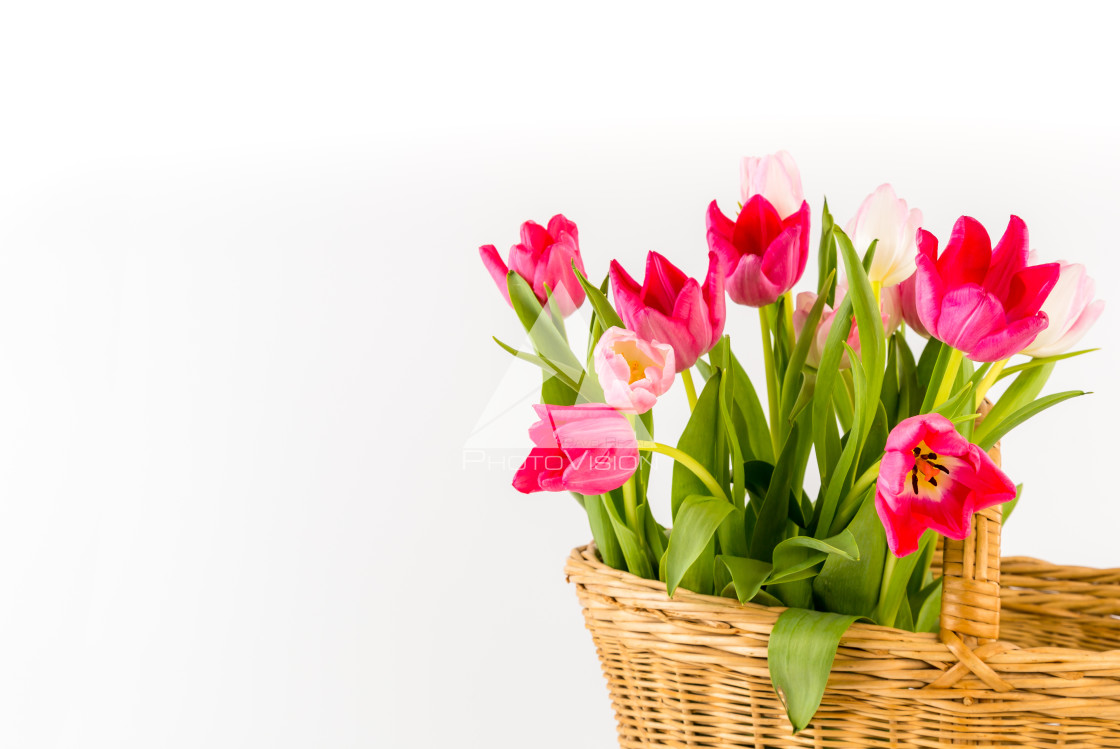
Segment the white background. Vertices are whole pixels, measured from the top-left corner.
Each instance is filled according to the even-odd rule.
[[[0,746],[16,747],[610,747],[615,739],[606,693],[573,593],[560,572],[568,550],[590,537],[578,507],[567,497],[514,493],[508,468],[464,465],[464,449],[527,450],[525,384],[534,380],[488,340],[491,334],[519,343],[519,328],[477,260],[478,244],[512,245],[520,222],[563,212],[578,223],[587,270],[600,279],[614,256],[638,273],[646,250],[657,249],[694,275],[705,269],[704,210],[711,198],[735,205],[740,156],[788,148],[800,163],[816,226],[823,193],[842,222],[877,184],[890,180],[943,238],[958,214],[971,213],[998,235],[1012,212],[1024,217],[1041,252],[1086,263],[1106,299],[1120,276],[1116,215],[1120,199],[1115,27],[1108,5],[1069,4],[1038,14],[1019,4],[938,3],[926,9],[760,6],[632,3],[363,5],[250,3],[5,5],[0,27]],[[1004,441],[1006,470],[1028,486],[1004,550],[1069,563],[1117,566],[1118,301],[1085,341],[1105,350],[1061,367],[1050,388],[1097,391],[1046,414]],[[751,368],[757,368],[755,312],[735,307],[728,330]],[[681,419],[681,392],[669,394],[659,436],[671,439]]]

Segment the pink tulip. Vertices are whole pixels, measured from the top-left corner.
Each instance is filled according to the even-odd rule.
[[[962,352],[974,361],[987,362],[1005,359],[1021,351],[1047,326],[1048,316],[1040,309],[1059,277],[1058,263],[1028,266],[1028,230],[1020,218],[1012,216],[1006,231],[993,251],[988,233],[980,223],[970,217],[961,217],[956,223],[945,251],[939,255],[936,236],[919,229],[918,242],[920,253],[917,259],[916,304],[922,325],[936,338]]]
[[[971,516],[976,512],[1013,499],[1017,493],[1014,484],[981,448],[969,442],[957,432],[949,420],[938,414],[925,414],[903,420],[890,432],[877,479],[876,508],[885,529],[889,548],[896,557],[906,556],[917,549],[921,535],[928,528],[954,539],[964,539],[971,533]]]
[[[676,372],[692,367],[698,358],[709,351],[721,338],[725,320],[725,307],[723,278],[716,255],[709,252],[709,268],[702,288],[698,281],[687,276],[658,253],[648,253],[644,283],[640,287],[616,260],[611,262],[610,277],[617,310],[625,325],[643,340],[668,344],[674,351]]]
[[[916,287],[917,271],[896,287],[899,291],[899,298],[902,318],[904,322],[924,338],[929,338],[930,334],[921,322],[916,305]]]
[[[640,464],[636,436],[625,416],[606,404],[582,404],[573,406],[533,405],[540,420],[530,427],[529,434],[535,446],[514,476],[513,487],[524,493],[567,490],[583,494],[601,494],[623,486]]]
[[[783,220],[800,210],[804,198],[799,170],[791,154],[784,150],[770,155],[759,157],[743,157],[741,164],[741,201],[744,206],[754,195],[761,195],[773,206]]]
[[[607,404],[621,411],[640,414],[649,411],[656,402],[658,397],[668,391],[675,377],[674,351],[671,346],[654,341],[641,340],[633,331],[613,326],[603,333],[594,350],[595,370],[604,392]]]
[[[547,229],[532,221],[527,221],[521,225],[521,242],[510,249],[508,268],[493,245],[480,246],[481,259],[508,303],[510,301],[507,283],[508,270],[513,270],[530,284],[539,302],[544,306],[547,301],[546,285],[550,288],[563,318],[568,316],[584,303],[585,292],[572,271],[573,260],[581,273],[585,273],[578,245],[578,233],[576,225],[558,213],[549,220]]]
[[[806,361],[808,365],[815,368],[819,366],[828,336],[835,321],[836,311],[830,306],[826,304],[823,309],[813,341],[810,345]],[[881,316],[885,332],[888,336],[896,330],[901,321],[897,287],[891,287],[882,289],[880,308]],[[818,297],[814,292],[800,292],[796,298],[796,305],[793,315],[793,323],[796,336],[800,337],[811,310]],[[847,343],[857,354],[861,351],[858,330],[853,317],[850,326],[850,332],[847,338]],[[837,287],[835,302],[838,307],[847,294],[847,284],[842,282]],[[839,367],[843,369],[851,366],[847,351],[841,357]]]
[[[808,256],[809,234],[809,208],[804,199],[798,167],[788,152],[780,151],[772,155],[744,158],[741,165],[742,207],[735,222],[723,214],[714,200],[709,207],[706,220],[708,248],[719,256],[725,277],[728,294],[734,302],[759,308],[774,302],[791,288],[803,274]]]
[[[1095,286],[1094,280],[1088,276],[1085,268],[1082,264],[1061,262],[1059,279],[1042,307],[1042,311],[1049,316],[1049,325],[1021,353],[1034,357],[1054,356],[1069,351],[1084,335],[1102,313],[1104,306],[1104,300],[1093,301]],[[1032,251],[1030,260],[1035,261],[1036,256]]]
[[[917,209],[909,209],[906,201],[897,197],[891,184],[883,184],[865,199],[845,230],[859,252],[865,251],[873,241],[878,240],[874,257],[868,275],[870,280],[886,287],[897,285],[915,272],[916,234],[922,223],[922,212]]]

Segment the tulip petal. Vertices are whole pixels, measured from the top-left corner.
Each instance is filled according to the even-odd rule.
[[[1096,300],[1082,311],[1075,321],[1059,339],[1040,348],[1034,348],[1034,344],[1037,344],[1041,334],[1029,348],[1023,352],[1036,357],[1052,356],[1064,353],[1073,348],[1084,336],[1100,316],[1103,311],[1105,304],[1104,300]]]
[[[782,231],[782,221],[776,209],[760,194],[751,197],[742,208],[736,221],[732,239],[734,245],[739,252],[762,256],[770,244]]]
[[[753,307],[761,307],[776,301],[784,291],[781,287],[771,281],[762,271],[763,258],[757,255],[743,255],[726,282],[727,292],[733,302]]]
[[[1025,267],[1018,271],[1010,278],[1009,287],[1004,297],[1006,312],[1009,319],[1015,319],[1032,316],[1039,311],[1057,282],[1060,274],[1060,265],[1055,263]]]
[[[533,221],[525,221],[521,227],[521,244],[532,250],[534,255],[539,255],[542,250],[553,242],[553,238],[545,228]]]
[[[1021,319],[1000,327],[994,332],[973,343],[969,349],[964,349],[971,359],[978,362],[993,362],[1008,358],[1019,352],[1033,341],[1039,332],[1045,329],[1049,321],[1045,313],[1039,312],[1036,316]]]
[[[659,253],[651,251],[647,256],[645,277],[641,292],[641,302],[669,315],[673,309],[676,297],[689,279],[687,275],[677,268]]]
[[[723,334],[726,317],[725,282],[724,272],[715,253],[709,252],[709,267],[704,281],[703,296],[705,301],[711,334],[706,350],[715,345]]]
[[[775,286],[781,288],[783,293],[794,285],[800,277],[799,257],[801,241],[802,227],[797,224],[793,224],[783,230],[768,246],[763,257],[761,268],[763,274]]]
[[[494,245],[484,245],[479,248],[480,257],[485,267],[490,274],[505,300],[512,305],[510,300],[507,281],[508,269],[498,253]]]
[[[968,284],[982,284],[988,272],[991,261],[991,242],[988,233],[980,223],[971,217],[962,216],[955,224],[947,246],[937,261],[938,274],[948,288]]]
[[[932,261],[936,261],[938,253],[938,241],[935,235],[928,231],[920,228],[917,233],[917,246],[920,253]]]
[[[559,241],[564,233],[570,235],[574,242],[578,245],[578,230],[576,224],[561,214],[556,214],[549,220],[547,228],[548,233],[555,241]]]
[[[915,283],[915,305],[918,318],[925,330],[932,334],[936,335],[941,314],[941,306],[945,291],[945,286],[932,259],[924,253],[917,257],[917,267]],[[930,243],[926,241],[925,246],[930,247]],[[936,247],[936,239],[932,246]]]
[[[973,346],[983,338],[1004,327],[1006,320],[1002,306],[999,301],[979,285],[970,283],[965,285],[949,289],[942,299],[936,332],[938,338],[947,344],[971,356]]]
[[[1029,241],[1027,227],[1020,217],[1012,215],[1006,230],[991,255],[990,267],[983,282],[984,286],[999,298],[1005,298],[1012,283],[1012,278],[1027,266],[1029,253]]]
[[[515,474],[513,480],[513,487],[523,493],[529,493],[541,491],[556,491],[564,489],[561,484],[564,471],[568,464],[568,460],[559,448],[546,448],[538,447],[531,450],[525,461]]]

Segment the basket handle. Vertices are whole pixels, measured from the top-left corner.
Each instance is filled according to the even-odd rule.
[[[944,576],[942,606],[940,617],[941,638],[946,641],[948,632],[954,634],[971,647],[998,640],[999,634],[1000,596],[1000,544],[1002,507],[998,505],[975,514],[971,535],[963,540],[945,538],[942,568]],[[998,443],[989,453],[998,467],[1002,461]]]

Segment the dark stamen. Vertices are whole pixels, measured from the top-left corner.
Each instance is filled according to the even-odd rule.
[[[918,481],[917,470],[911,473],[913,493],[916,495],[918,494]]]
[[[921,451],[919,447],[915,447],[914,449],[913,447],[913,453],[916,457],[921,455]]]
[[[927,461],[929,465],[947,474],[950,472],[945,466],[935,463],[931,461]]]
[[[937,482],[936,478],[931,477],[928,482],[932,485],[931,486],[935,487],[937,486]]]
[[[924,459],[932,460],[936,460],[938,457],[936,453],[932,451],[922,457],[926,458]]]

